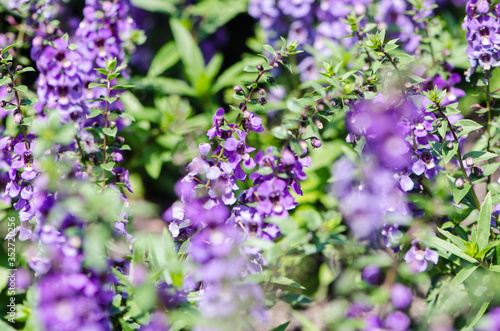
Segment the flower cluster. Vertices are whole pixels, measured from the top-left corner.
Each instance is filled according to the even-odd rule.
[[[499,61],[500,36],[498,28],[499,24],[499,8],[497,4],[490,12],[490,6],[488,0],[472,0],[467,3],[466,11],[467,15],[462,26],[464,30],[467,30],[466,36],[468,41],[467,54],[471,67],[468,71],[466,76],[468,81],[479,65],[485,70],[490,70],[494,67],[499,66]]]

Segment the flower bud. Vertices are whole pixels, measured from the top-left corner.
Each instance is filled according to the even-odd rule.
[[[242,91],[243,93],[243,90],[241,86],[236,85],[235,87],[234,85],[234,92],[237,94],[241,93]]]
[[[10,86],[8,86],[6,90],[8,92],[6,93],[11,93],[12,91],[12,87]]]
[[[322,146],[322,144],[321,140],[316,137],[312,137],[311,140],[311,144],[313,148],[318,148]]]
[[[452,141],[448,141],[446,144],[446,148],[451,149],[452,149],[454,145]]]
[[[483,109],[485,108],[478,104],[474,104],[470,106],[470,109],[473,111],[478,111],[482,109]]]
[[[474,166],[472,170],[473,170],[473,174],[477,177],[481,177],[484,173],[484,169],[482,167],[478,166]]]
[[[125,138],[121,137],[122,136],[117,136],[115,139],[119,145],[123,145],[125,142]]]
[[[96,121],[92,123],[92,126],[95,128],[99,127],[99,123]]]
[[[263,66],[259,64],[259,65],[256,66],[256,67],[259,72],[263,70]]]
[[[259,91],[258,91],[261,96],[264,96],[266,93],[265,89],[261,88],[259,88]]]
[[[22,70],[23,68],[23,66],[21,65],[17,65],[15,70],[18,71]]]
[[[266,98],[263,97],[259,99],[259,102],[263,105],[267,103],[267,102]]]
[[[322,128],[323,130],[323,124],[318,118],[314,118],[313,120],[314,126],[315,124],[317,128],[321,130]]]
[[[470,167],[474,166],[474,160],[473,158],[469,156],[470,157],[466,157],[465,160],[465,162],[468,167]]]
[[[460,133],[461,131],[462,133],[463,129],[461,126],[456,126],[455,128],[456,132]]]
[[[436,123],[437,127],[441,127],[442,125],[442,121],[443,123],[442,119],[439,119]]]
[[[279,66],[279,65],[276,61],[273,65],[274,68],[278,68]]]
[[[14,115],[14,117],[15,123],[20,124],[22,123],[23,119],[23,117],[21,113],[18,113]]]
[[[299,143],[300,148],[304,151],[306,151],[308,146],[307,142],[303,140],[300,140]]]
[[[464,182],[462,178],[457,178],[455,182],[455,186],[458,188],[463,188],[464,186]]]

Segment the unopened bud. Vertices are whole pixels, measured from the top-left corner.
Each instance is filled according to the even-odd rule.
[[[311,144],[313,148],[318,148],[322,146],[322,144],[321,140],[316,137],[312,137],[311,140]]]
[[[446,144],[446,148],[451,149],[455,146],[454,145],[452,141],[448,141]]]
[[[243,91],[242,87],[237,85],[238,86],[234,86],[234,92],[237,94],[241,93]]]
[[[268,80],[270,84],[274,84],[275,82],[275,81],[274,77],[268,77]]]
[[[318,118],[314,118],[313,121],[313,122],[316,126],[317,128],[321,130],[322,128],[323,130],[323,124]]]
[[[462,178],[458,178],[457,180],[456,178],[455,185],[457,188],[461,188],[464,187],[464,182]]]
[[[115,128],[116,126],[116,122],[115,121],[111,121],[109,124],[111,128]]]
[[[122,136],[117,136],[115,139],[119,145],[123,145],[125,142],[125,138],[121,137]]]
[[[451,51],[448,49],[443,49],[442,53],[445,58],[450,56],[451,55]]]
[[[442,121],[443,123],[442,119],[439,119],[436,123],[437,126],[440,127],[442,126]]]
[[[23,66],[21,65],[17,65],[16,67],[16,71],[19,71],[23,69]]]
[[[11,93],[12,91],[12,87],[10,86],[8,86],[6,90],[8,92],[6,93]]]
[[[473,169],[473,174],[477,177],[481,177],[483,175],[484,171],[484,169],[482,167],[478,166],[474,166]]]
[[[478,111],[482,109],[484,109],[481,105],[477,104],[474,104],[470,106],[470,109],[473,111]]]
[[[299,143],[300,148],[303,150],[307,150],[307,146],[308,146],[307,142],[303,140],[300,140]]]
[[[23,117],[21,113],[18,113],[14,115],[14,117],[15,123],[20,124],[22,123],[23,119]]]
[[[99,127],[99,123],[96,121],[92,123],[92,126],[95,128]]]
[[[278,68],[279,66],[279,65],[276,61],[273,65],[274,68]]]
[[[259,91],[258,91],[261,96],[264,96],[266,93],[265,89],[261,88],[259,88]]]
[[[395,57],[394,56],[393,61],[395,64],[399,63],[399,58],[397,57]]]
[[[455,128],[456,132],[460,133],[461,131],[462,133],[463,129],[461,126],[456,126]]]
[[[474,164],[474,159],[471,157],[466,157],[465,160],[465,162],[468,167],[472,167]]]
[[[256,67],[259,72],[263,70],[263,66],[259,64],[259,65],[256,66]]]
[[[263,97],[259,99],[259,102],[263,105],[267,103],[267,102],[266,98]]]

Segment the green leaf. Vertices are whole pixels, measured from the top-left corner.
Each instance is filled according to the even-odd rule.
[[[305,287],[304,287],[295,281],[290,279],[286,277],[277,277],[271,279],[271,283],[277,284],[280,285],[284,285],[300,289],[305,289]]]
[[[486,311],[491,301],[491,297],[484,302],[478,308],[474,307],[476,306],[475,304],[470,312],[469,311],[467,322],[467,331],[472,329],[478,321],[479,321]],[[474,317],[469,323],[469,317],[470,319],[473,315]],[[474,313],[477,309],[477,313],[475,315]]]
[[[101,109],[93,108],[91,108],[90,110],[90,114],[86,116],[88,117],[86,118],[93,118],[98,116],[104,113],[103,112]]]
[[[192,87],[182,80],[172,78],[160,77],[156,77],[154,78],[145,78],[137,81],[140,85],[155,89],[156,91],[161,91],[166,94],[178,94],[188,96],[196,96],[197,94],[196,90]]]
[[[163,164],[163,162],[160,154],[158,153],[154,153],[152,154],[151,154],[147,164],[145,165],[145,169],[150,176],[154,179],[157,179],[160,175]]]
[[[480,251],[476,254],[475,258],[479,259],[483,259],[484,256],[493,248],[494,248],[500,244],[500,241],[496,241],[494,242],[490,242]]]
[[[408,75],[409,78],[414,81],[414,83],[420,84],[421,83],[426,81],[426,80],[418,76],[414,75]]]
[[[465,240],[452,234],[449,232],[438,227],[437,230],[443,235],[449,239],[463,251],[465,251],[467,250],[465,246]]]
[[[480,265],[469,264],[458,273],[453,279],[450,284],[449,290],[452,292],[456,291],[460,285],[461,284],[468,278],[472,275],[472,274],[479,266]]]
[[[90,88],[101,87],[106,88],[106,84],[98,83],[91,83],[87,86]]]
[[[205,69],[203,56],[197,44],[188,29],[178,20],[174,18],[170,18],[170,25],[177,48],[179,54],[184,66],[184,70],[192,86],[196,86],[201,76]]]
[[[455,183],[454,182],[450,180],[450,185],[455,203],[459,205],[462,200],[467,194],[471,188],[471,184],[467,182],[467,183],[464,184],[464,187],[460,188],[456,187]]]
[[[28,86],[22,85],[17,85],[14,89],[19,91],[22,92],[26,92],[28,90],[27,87]]]
[[[128,113],[123,113],[119,115],[119,116],[123,118],[131,121],[135,121],[135,117],[132,115]]]
[[[273,168],[266,166],[265,167],[259,168],[257,171],[257,173],[263,176],[268,175],[273,173]]]
[[[161,47],[159,51],[156,54],[152,61],[147,75],[151,77],[155,77],[163,73],[177,63],[180,59],[178,50],[174,41],[170,41]]]
[[[462,252],[456,245],[435,237],[429,236],[425,240],[430,246],[447,251],[467,261],[473,263],[477,263],[478,261],[477,260]]]
[[[482,161],[489,160],[489,159],[497,157],[499,155],[493,153],[482,151],[473,151],[466,153],[463,157],[464,159],[468,157],[472,157],[474,159],[475,163]]]
[[[288,130],[282,126],[277,126],[272,129],[272,132],[273,136],[279,139],[284,140],[288,138]]]
[[[463,128],[461,132],[457,132],[457,136],[460,137],[469,133],[473,131],[481,129],[483,126],[470,119],[461,119],[463,120],[459,120],[454,123],[454,127],[455,127],[459,126]]]
[[[289,320],[288,322],[284,323],[273,329],[270,331],[285,331],[287,328],[290,322]]]
[[[479,251],[483,250],[489,242],[490,235],[491,219],[491,210],[492,206],[491,199],[491,194],[492,193],[488,192],[481,207],[478,220],[477,231],[477,242]]]
[[[445,143],[442,148],[443,158],[445,163],[449,163],[450,161],[456,154],[459,146],[457,142],[453,141],[453,148],[449,149],[446,145]]]
[[[35,69],[32,67],[22,67],[24,68],[15,72],[17,74],[21,74],[27,72],[35,72]]]
[[[254,66],[248,65],[243,68],[243,71],[250,73],[257,73],[258,71],[258,69]]]
[[[263,48],[267,51],[274,57],[276,57],[276,52],[272,46],[267,44],[265,44],[264,46],[263,44]]]
[[[130,89],[135,87],[135,85],[116,85],[111,87],[111,90],[121,90]]]
[[[107,135],[107,136],[114,137],[115,137],[117,133],[117,129],[116,127],[112,128],[107,127],[109,128],[104,128],[102,129],[103,133]]]
[[[113,167],[114,169],[115,164],[114,162],[110,162],[105,164],[100,164],[101,168],[103,168],[103,169],[108,171],[112,171]]]
[[[492,174],[497,170],[498,170],[500,166],[500,162],[496,162],[498,163],[487,164],[480,166],[482,167],[484,171],[483,176],[488,176]]]
[[[441,121],[441,125],[437,127],[439,128],[437,129],[440,136],[441,136],[444,140],[448,129],[448,122],[446,120],[442,120],[444,121]]]
[[[2,49],[1,54],[2,56],[12,48],[15,47],[19,46],[16,44],[12,44],[10,45],[9,45]]]

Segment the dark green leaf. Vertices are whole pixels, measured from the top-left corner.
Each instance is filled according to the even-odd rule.
[[[285,331],[287,328],[290,322],[289,320],[288,322],[284,323],[273,329],[270,331]]]

